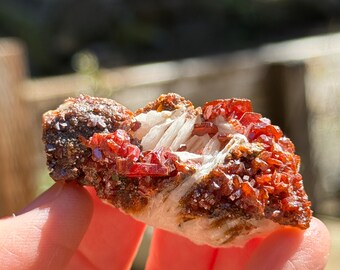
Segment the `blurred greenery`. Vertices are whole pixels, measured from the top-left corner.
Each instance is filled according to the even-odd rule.
[[[21,38],[27,44],[31,74],[37,76],[72,72],[72,56],[82,51],[90,52],[96,56],[100,66],[109,67],[146,62],[169,60],[228,51],[257,46],[266,42],[282,40],[319,33],[338,30],[340,18],[340,1],[327,0],[323,1],[313,0],[217,0],[213,1],[171,0],[147,0],[143,1],[129,0],[48,0],[0,0],[0,36],[15,36]]]
[[[43,167],[39,169],[41,170],[38,170],[37,177],[37,187],[35,192],[35,196],[37,196],[44,192],[45,191],[55,183],[49,175],[49,174],[48,170],[46,166]]]

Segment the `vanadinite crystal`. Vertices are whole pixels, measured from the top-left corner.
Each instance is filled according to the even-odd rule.
[[[156,151],[146,151],[142,152],[138,147],[130,142],[130,137],[125,130],[118,129],[115,132],[107,134],[101,134],[95,133],[85,144],[92,149],[92,158],[100,163],[107,163],[113,166],[116,173],[123,176],[139,178],[148,176],[152,177],[169,176],[175,171],[177,171],[176,165],[177,157],[167,150],[163,149]]]

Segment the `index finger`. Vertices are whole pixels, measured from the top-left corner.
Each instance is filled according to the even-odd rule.
[[[64,269],[77,248],[90,222],[92,214],[92,202],[90,196],[81,188],[77,185],[71,184],[56,183],[42,195],[39,197],[16,216],[0,220],[0,269]]]
[[[91,188],[87,188],[92,198],[94,207],[92,219],[87,231],[74,257],[72,258],[68,267],[70,269],[109,269],[129,269],[131,265],[139,245],[146,225],[133,219],[112,206],[105,204],[96,196],[95,191]]]

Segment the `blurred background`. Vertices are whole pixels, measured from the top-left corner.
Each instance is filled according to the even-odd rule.
[[[214,1],[152,0],[139,1],[107,0],[49,0],[0,0],[0,9],[0,216],[11,215],[53,184],[47,173],[41,138],[41,114],[47,110],[56,108],[65,98],[83,93],[98,96],[113,98],[133,110],[164,93],[176,92],[193,101],[194,105],[199,106],[212,99],[233,97],[243,97],[252,99],[254,109],[272,120],[294,141],[298,153],[302,158],[302,172],[306,189],[313,204],[314,213],[323,220],[331,231],[333,249],[327,269],[337,269],[340,264],[340,104],[340,1],[330,0],[218,0]],[[142,269],[151,233],[149,229],[133,269]]]

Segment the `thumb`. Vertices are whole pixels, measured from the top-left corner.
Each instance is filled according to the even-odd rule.
[[[61,269],[66,265],[77,248],[89,224],[92,214],[92,201],[86,190],[74,184],[69,184],[57,183],[23,210],[20,215],[0,220],[0,269]]]

